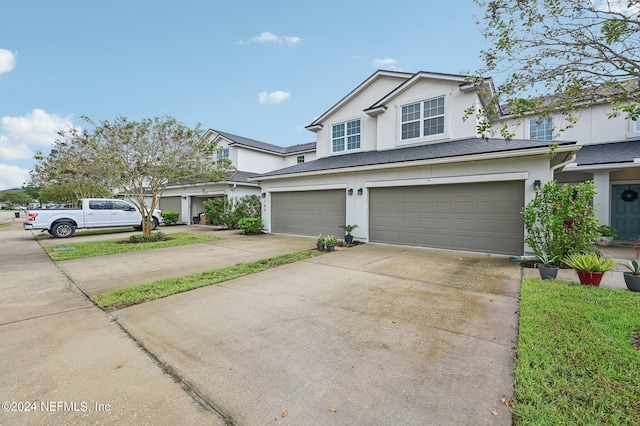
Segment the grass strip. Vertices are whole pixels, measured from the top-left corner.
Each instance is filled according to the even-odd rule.
[[[124,227],[120,228],[109,228],[89,229],[77,230],[74,234],[74,236],[101,235],[108,234],[117,234],[127,232],[132,232],[133,227]],[[34,237],[36,238],[55,238],[50,234],[44,231]]]
[[[45,247],[44,250],[52,260],[57,261],[122,253],[152,249],[170,247],[218,240],[219,238],[213,236],[190,233],[176,233],[167,235],[171,240],[144,243],[128,244],[123,244],[127,239],[92,242],[79,242],[77,243],[69,242],[65,244]]]
[[[2,227],[9,226],[9,222],[7,221],[0,221],[0,227]]]
[[[267,270],[283,265],[293,263],[318,256],[324,253],[314,249],[301,251],[277,256],[252,262],[185,276],[164,279],[153,282],[107,292],[96,295],[91,300],[102,309],[108,312],[149,301],[167,297],[179,293],[211,285]]]
[[[631,343],[640,331],[640,294],[628,291],[612,290],[540,279],[524,279],[522,284],[518,349],[515,372],[515,396],[514,419],[516,425],[572,425],[587,424],[640,425],[640,351]]]

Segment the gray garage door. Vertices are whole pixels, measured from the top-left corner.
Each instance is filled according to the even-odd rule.
[[[159,203],[159,209],[166,211],[170,211],[181,212],[181,199],[180,195],[175,197],[164,197],[160,198]]]
[[[523,223],[521,212],[524,202],[524,184],[520,181],[408,187],[374,188],[369,190],[370,204],[370,239],[374,242],[379,242],[513,255],[521,255],[523,251]]]
[[[345,233],[337,227],[345,224],[346,212],[346,190],[323,190],[321,191],[308,191],[272,193],[271,198],[271,210],[272,232],[290,234],[315,236],[319,234],[341,236]]]

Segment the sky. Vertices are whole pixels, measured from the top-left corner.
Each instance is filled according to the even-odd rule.
[[[168,115],[191,127],[219,130],[282,146],[287,146],[315,141],[315,134],[304,128],[379,69],[410,72],[425,71],[466,75],[482,67],[479,55],[484,43],[476,22],[482,13],[472,0],[422,1],[410,0],[400,3],[376,0],[327,3],[281,0],[222,1],[208,0],[83,0],[33,0],[7,2],[0,13],[0,190],[22,187],[35,163],[34,152],[48,153],[60,129],[86,126],[81,117],[86,116],[97,122],[121,116],[134,120]]]

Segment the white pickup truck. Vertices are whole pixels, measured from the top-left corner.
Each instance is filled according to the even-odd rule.
[[[26,219],[23,225],[25,230],[46,230],[53,236],[61,238],[71,237],[77,229],[86,228],[133,227],[138,230],[142,228],[142,216],[137,207],[130,203],[122,200],[88,198],[79,200],[77,208],[45,209],[30,209],[25,212]],[[161,210],[155,209],[152,216],[152,229],[156,229],[163,221]]]

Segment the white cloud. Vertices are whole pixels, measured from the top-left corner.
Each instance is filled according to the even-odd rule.
[[[259,94],[259,103],[262,105],[269,105],[278,104],[289,98],[291,95],[291,93],[282,91],[268,92],[264,91]]]
[[[15,54],[10,51],[4,49],[0,49],[0,74],[12,71],[15,67]]]
[[[395,70],[396,69],[397,61],[391,58],[387,58],[379,59],[381,58],[378,58],[374,59],[373,64],[375,68],[382,68],[391,70]]]
[[[4,190],[9,189],[18,188],[22,187],[24,183],[28,181],[29,175],[29,170],[21,168],[17,166],[4,164],[0,164],[0,190]]]
[[[302,38],[295,36],[279,36],[270,32],[263,32],[259,35],[251,38],[251,42],[263,44],[268,43],[272,43],[282,45],[287,45],[288,47],[292,47],[299,44],[303,42]],[[240,41],[239,44],[245,44],[245,42]]]
[[[67,129],[72,125],[71,116],[66,117],[62,117],[56,114],[49,114],[41,109],[35,109],[30,113],[20,117],[3,116],[0,120],[0,159],[13,160],[31,158],[35,150],[51,146],[57,137],[57,130]]]

